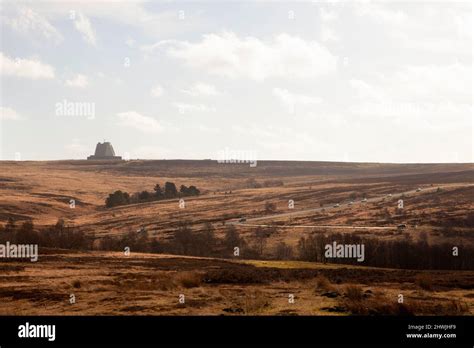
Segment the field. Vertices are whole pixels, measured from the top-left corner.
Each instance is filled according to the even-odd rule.
[[[87,161],[19,162],[0,162],[0,223],[5,231],[12,222],[18,230],[24,222],[32,221],[34,232],[41,234],[62,219],[63,230],[79,233],[90,241],[90,247],[69,247],[39,244],[39,260],[35,262],[13,259],[1,261],[0,314],[15,315],[302,315],[472,315],[474,311],[474,208],[474,169],[472,164],[392,164],[262,161],[254,168],[246,164],[222,164],[209,160],[197,161],[185,160],[137,161],[109,162]],[[201,192],[199,196],[183,197],[186,206],[179,205],[179,198],[146,201],[107,208],[104,200],[117,189],[129,193],[151,191],[157,183],[163,187],[167,181],[186,186],[195,185]],[[365,244],[365,260],[325,259],[320,248],[333,243]]]

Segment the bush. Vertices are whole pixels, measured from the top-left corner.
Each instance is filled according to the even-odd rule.
[[[110,208],[111,207],[135,203],[154,201],[164,199],[169,199],[178,197],[192,196],[196,196],[200,195],[200,190],[196,186],[192,185],[188,187],[181,185],[179,194],[174,183],[166,181],[164,191],[159,184],[156,184],[154,188],[154,192],[144,191],[134,193],[130,196],[127,192],[123,192],[119,190],[111,194],[106,198],[105,203],[106,207]]]
[[[328,278],[323,275],[319,275],[316,279],[316,288],[325,291],[334,291],[335,288],[334,287],[331,283]]]
[[[347,285],[345,289],[345,294],[348,300],[349,299],[351,301],[361,301],[363,298],[363,292],[361,287],[357,285]]]
[[[424,290],[429,291],[433,290],[433,282],[431,276],[427,274],[419,274],[421,275],[417,275],[415,279],[415,284],[419,286],[420,288]]]
[[[110,208],[111,207],[122,205],[129,204],[129,200],[130,198],[129,193],[118,190],[113,193],[114,194],[109,194],[108,198],[106,200],[106,206]]]

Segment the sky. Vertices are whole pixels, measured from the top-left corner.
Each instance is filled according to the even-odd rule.
[[[259,1],[132,1],[114,1],[1,1],[0,6],[0,160],[35,160],[82,159],[92,154],[98,141],[111,141],[117,155],[133,159],[215,159],[224,153],[261,160],[292,160],[407,163],[474,162],[472,99],[473,89],[472,60],[473,7],[470,2],[438,1],[434,2],[362,1],[263,2]]]

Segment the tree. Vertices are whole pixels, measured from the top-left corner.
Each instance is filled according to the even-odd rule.
[[[194,196],[198,196],[200,194],[200,190],[199,189],[198,190],[196,186],[192,185],[188,188],[187,193],[189,194],[187,195]]]
[[[165,183],[164,194],[166,198],[174,198],[176,197],[178,192],[177,191],[175,184],[171,182],[167,182]]]
[[[278,260],[288,260],[292,259],[293,255],[293,251],[292,247],[283,242],[280,242],[277,246],[276,248],[275,255]]]
[[[192,244],[192,231],[189,226],[185,221],[184,223],[180,223],[180,225],[176,231],[175,229],[174,235],[174,239],[175,251],[177,254],[186,255],[190,252]]]
[[[162,190],[162,189],[159,184],[156,184],[154,188],[155,193],[155,197],[158,199],[159,199],[163,198],[164,194]]]
[[[188,188],[184,185],[181,185],[180,188],[180,193],[183,195],[187,195]]]
[[[263,254],[264,249],[266,245],[267,239],[267,233],[263,228],[259,227],[258,227],[255,232],[256,245],[256,249],[259,257],[260,255],[260,258]]]
[[[229,249],[233,249],[233,248],[242,246],[243,242],[238,233],[235,226],[231,225],[229,226],[228,226],[225,233],[224,242],[224,246]]]
[[[105,201],[107,207],[111,207],[121,205],[128,204],[129,202],[130,197],[128,193],[118,190],[113,193],[108,195],[110,196],[106,199],[106,203]]]
[[[215,230],[212,224],[208,222],[207,222],[204,227],[203,236],[204,241],[208,246],[211,251],[215,246],[216,243]]]
[[[39,236],[38,235],[34,230],[34,226],[32,222],[30,221],[25,221],[18,230],[16,234],[16,243],[23,244],[38,244],[39,240]]]
[[[147,191],[144,191],[140,192],[138,196],[139,200],[148,200],[150,199],[152,195]]]
[[[7,233],[11,233],[16,230],[15,229],[16,227],[14,219],[11,217],[9,217],[6,225],[5,226],[4,231]]]

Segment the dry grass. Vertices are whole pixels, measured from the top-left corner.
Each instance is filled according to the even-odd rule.
[[[266,309],[270,306],[270,301],[267,295],[263,292],[259,290],[255,290],[248,293],[246,293],[242,305],[245,314],[250,315],[256,314],[260,314]]]
[[[427,298],[423,300],[407,298],[406,297],[404,303],[399,303],[396,298],[390,297],[382,292],[378,292],[373,296],[367,297],[363,296],[361,297],[357,294],[350,297],[348,295],[343,301],[343,305],[352,315],[430,315],[443,316],[464,315],[469,313],[469,307],[467,303],[459,300],[443,300],[432,298]]]
[[[328,278],[323,275],[319,275],[316,279],[316,289],[326,291],[334,291],[336,288],[331,283]]]
[[[421,288],[422,289],[428,291],[432,291],[433,289],[433,281],[432,277],[428,274],[420,274],[416,276],[415,280],[415,284]]]
[[[202,275],[195,272],[187,271],[183,272],[180,272],[175,278],[180,285],[185,288],[193,288],[198,287],[201,285],[202,281]]]
[[[347,285],[345,289],[345,295],[349,301],[361,301],[363,298],[363,292],[362,288],[358,285],[350,284],[352,285]]]

